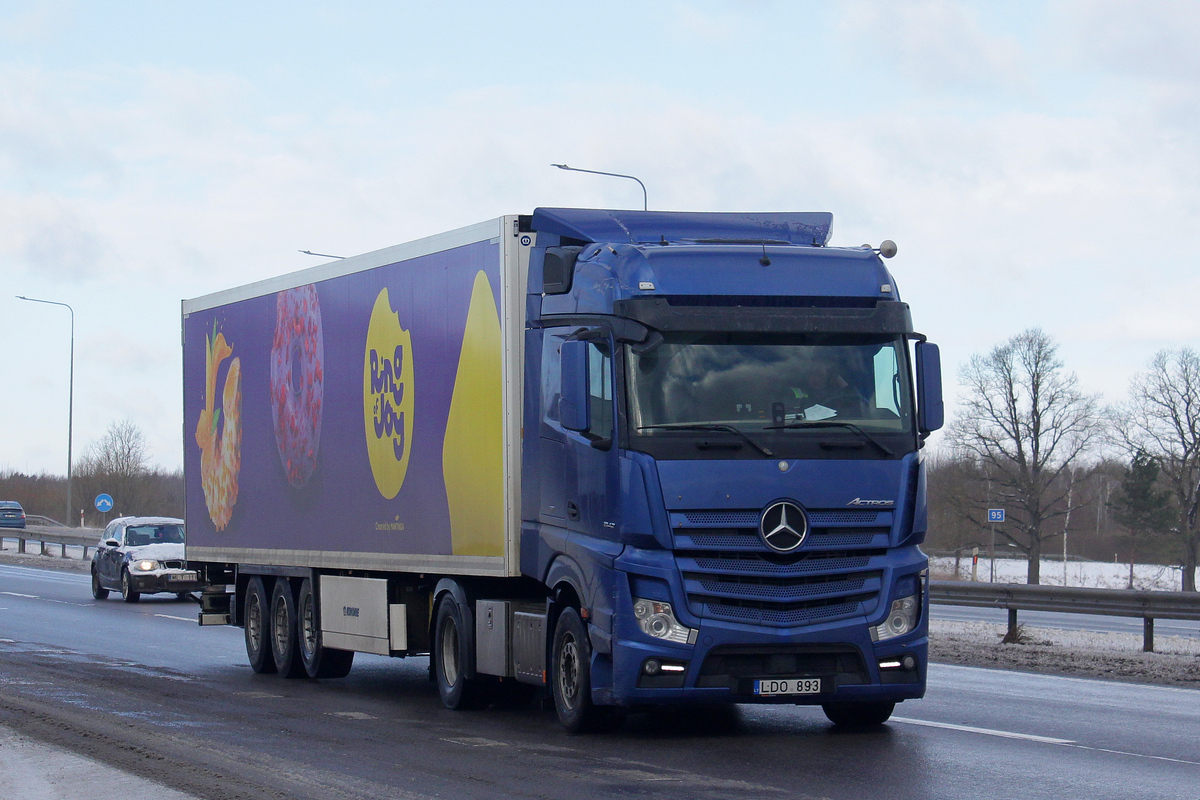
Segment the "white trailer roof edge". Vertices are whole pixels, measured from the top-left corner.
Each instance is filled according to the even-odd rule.
[[[511,216],[496,218],[461,228],[362,254],[332,261],[316,266],[190,299],[183,300],[182,307],[183,315],[269,294],[435,253],[481,241],[493,239],[503,234],[505,221]]]

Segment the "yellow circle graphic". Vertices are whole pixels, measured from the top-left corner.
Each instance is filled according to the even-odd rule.
[[[397,314],[391,307],[386,287],[377,296],[369,323],[365,348],[363,379],[364,420],[367,450],[374,479],[381,496],[391,500],[398,494],[405,480],[411,449],[414,401],[413,364],[410,332],[402,328]]]

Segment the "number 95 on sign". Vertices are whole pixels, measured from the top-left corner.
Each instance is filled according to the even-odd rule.
[[[1005,522],[1005,509],[988,509],[988,523],[1001,523]]]

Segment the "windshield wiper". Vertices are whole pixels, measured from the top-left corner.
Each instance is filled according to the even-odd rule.
[[[807,421],[768,426],[764,429],[792,429],[842,427],[852,431],[878,448],[890,458],[894,455],[893,451],[855,424],[844,421]]]
[[[722,431],[735,434],[767,457],[773,457],[773,452],[756,442],[740,429],[732,425],[722,424],[675,423],[640,426],[638,430],[660,429],[675,430]]]

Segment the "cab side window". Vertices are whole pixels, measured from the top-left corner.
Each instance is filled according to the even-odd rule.
[[[613,434],[613,421],[614,409],[612,389],[612,355],[611,348],[607,342],[590,342],[588,349],[589,368],[590,420],[589,434],[596,439],[610,439]]]

